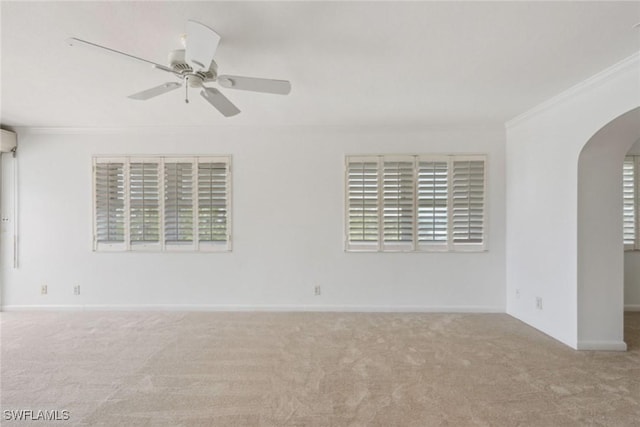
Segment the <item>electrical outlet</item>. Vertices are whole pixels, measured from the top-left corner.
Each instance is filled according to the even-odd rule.
[[[544,309],[543,308],[543,301],[541,297],[536,297],[536,308],[540,310]]]
[[[320,296],[321,294],[321,286],[317,285],[314,288],[314,295],[316,296]]]
[[[516,299],[520,299],[520,289],[516,289],[515,291],[515,295]]]
[[[48,293],[48,286],[46,284],[41,286],[41,295],[47,295]]]
[[[75,287],[74,285],[74,295],[80,295],[80,285],[76,285]]]

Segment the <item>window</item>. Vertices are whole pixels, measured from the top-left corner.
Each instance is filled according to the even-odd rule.
[[[95,157],[94,165],[94,250],[105,251],[149,250],[154,251],[227,251],[231,250],[230,235],[230,157],[123,157],[119,158]]]
[[[623,168],[623,232],[624,246],[625,250],[636,250],[640,249],[640,239],[638,239],[638,222],[639,218],[638,203],[638,167],[640,163],[640,156],[627,156],[624,161]]]
[[[427,156],[420,155],[385,156],[346,156],[346,250],[351,251],[445,251],[484,250],[486,246],[485,225],[486,157],[481,155],[462,156],[456,155]]]

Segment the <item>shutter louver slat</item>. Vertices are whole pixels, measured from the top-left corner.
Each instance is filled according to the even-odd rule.
[[[227,243],[227,219],[228,199],[227,195],[228,191],[228,168],[226,163],[216,162],[203,162],[198,164],[198,236],[199,242],[212,243],[218,244],[223,243]]]
[[[164,212],[165,244],[187,244],[193,242],[193,163],[171,163],[165,163],[165,199]]]
[[[625,158],[623,165],[623,237],[624,245],[632,249],[636,242],[636,213],[637,209],[636,204],[636,164],[634,155]]]
[[[123,243],[125,239],[125,224],[124,165],[121,161],[116,163],[99,163],[95,165],[95,185],[96,217],[96,244],[104,243],[108,244],[119,243]]]
[[[365,249],[377,249],[379,231],[378,222],[378,164],[376,160],[370,161],[357,161],[349,162],[347,167],[348,209],[348,244]]]
[[[452,223],[453,243],[483,243],[484,201],[484,161],[480,160],[476,160],[462,161],[454,160],[453,165],[452,188]]]
[[[418,209],[418,244],[439,243],[445,244],[448,237],[448,166],[446,161],[420,161],[418,165],[417,187]]]
[[[160,241],[160,215],[159,166],[157,162],[131,162],[129,168],[130,184],[129,188],[130,232],[131,245],[150,243],[156,243]]]
[[[385,244],[389,243],[398,248],[410,249],[413,245],[414,201],[414,160],[408,161],[384,161],[382,177],[383,227],[383,240]]]

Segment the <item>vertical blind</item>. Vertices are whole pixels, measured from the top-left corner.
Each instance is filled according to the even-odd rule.
[[[483,250],[485,246],[485,156],[347,156],[346,164],[346,250],[395,251],[438,250]]]
[[[154,158],[132,158],[94,158],[94,250],[230,250],[230,157]]]

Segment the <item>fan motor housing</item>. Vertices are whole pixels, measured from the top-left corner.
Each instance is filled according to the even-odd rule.
[[[186,76],[197,76],[202,82],[215,81],[217,74],[217,65],[213,59],[207,71],[200,71],[194,72],[193,68],[185,61],[185,49],[180,49],[171,51],[168,58],[169,66],[174,70]]]

